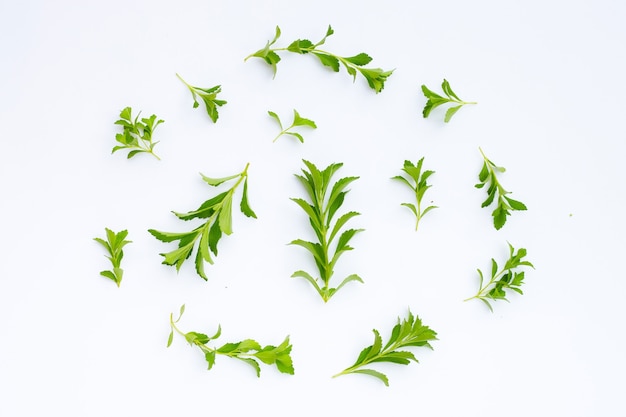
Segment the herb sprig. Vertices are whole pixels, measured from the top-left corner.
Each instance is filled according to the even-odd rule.
[[[477,294],[465,300],[479,299],[486,304],[490,311],[494,312],[492,306],[489,300],[503,300],[508,301],[506,297],[506,290],[509,289],[523,295],[521,288],[525,277],[524,271],[515,271],[515,269],[524,266],[535,268],[531,262],[523,260],[527,254],[526,248],[521,248],[516,251],[512,245],[508,242],[509,250],[509,257],[500,271],[497,262],[492,257],[491,262],[491,276],[488,282],[485,283],[485,278],[483,273],[479,268],[477,271],[480,279],[479,288]]]
[[[430,170],[424,170],[422,173],[422,166],[424,158],[422,157],[415,165],[408,160],[405,160],[402,170],[409,176],[407,177],[400,175],[392,177],[392,179],[398,180],[406,184],[414,192],[416,200],[416,204],[408,203],[401,203],[401,205],[408,207],[414,214],[416,218],[415,230],[417,231],[421,219],[425,214],[434,209],[438,206],[429,206],[422,210],[421,202],[425,193],[431,186],[427,182],[428,178],[435,172]]]
[[[272,111],[268,111],[269,116],[271,116],[278,124],[281,130],[281,131],[273,140],[274,143],[277,139],[286,134],[297,138],[301,143],[304,143],[304,138],[300,133],[292,131],[294,127],[302,126],[306,126],[315,129],[317,128],[316,124],[313,120],[301,117],[297,110],[293,109],[294,115],[292,124],[288,127],[284,128],[279,117],[276,113]]]
[[[120,119],[114,123],[123,127],[123,132],[116,134],[115,139],[120,145],[116,146],[112,149],[112,153],[122,149],[130,149],[127,158],[129,159],[139,153],[149,153],[159,160],[161,159],[154,153],[154,147],[159,142],[153,142],[152,136],[154,131],[159,124],[164,123],[164,120],[158,119],[154,114],[148,118],[139,118],[141,111],[133,120],[131,107],[125,107],[120,114]]]
[[[307,169],[302,169],[302,175],[296,175],[307,192],[310,201],[299,198],[290,199],[301,207],[309,217],[310,224],[314,231],[318,242],[312,242],[299,239],[294,240],[289,244],[301,246],[312,254],[320,275],[317,279],[307,272],[300,270],[293,273],[291,277],[300,277],[306,279],[316,290],[325,303],[341,288],[350,281],[364,282],[357,274],[352,274],[347,277],[335,288],[330,288],[330,282],[334,272],[334,268],[338,260],[344,253],[353,249],[349,244],[352,238],[364,229],[348,229],[340,233],[342,227],[351,219],[361,213],[353,211],[348,212],[342,215],[333,223],[334,216],[343,203],[347,192],[346,187],[360,177],[347,177],[339,179],[333,184],[329,195],[328,193],[333,174],[344,165],[340,163],[333,163],[323,170],[319,170],[313,163],[303,160]],[[336,244],[333,243],[338,236]]]
[[[372,61],[371,57],[365,53],[360,53],[354,56],[348,57],[343,57],[318,48],[325,43],[326,39],[335,32],[329,24],[326,34],[321,40],[314,44],[309,39],[299,39],[292,42],[288,47],[278,48],[272,48],[281,35],[281,29],[276,25],[275,36],[271,41],[267,41],[266,46],[245,58],[245,61],[252,57],[257,57],[263,59],[267,64],[271,66],[275,77],[277,70],[277,64],[281,59],[277,52],[286,51],[299,54],[311,54],[317,57],[323,65],[329,67],[335,72],[339,72],[341,64],[345,68],[348,73],[355,81],[358,72],[367,80],[369,86],[378,93],[383,90],[385,81],[393,72],[393,70],[385,71],[379,68],[365,68],[364,66],[368,64]]]
[[[246,339],[240,342],[234,343],[227,343],[218,348],[214,348],[207,345],[210,342],[218,338],[221,334],[221,326],[218,326],[216,333],[212,336],[196,332],[182,332],[176,325],[181,318],[185,310],[185,305],[180,306],[179,316],[175,321],[171,312],[170,317],[170,324],[171,330],[168,338],[167,347],[171,347],[175,333],[182,335],[191,346],[196,346],[203,352],[208,365],[208,370],[212,369],[215,363],[217,354],[240,360],[253,367],[259,378],[261,369],[258,361],[268,365],[275,365],[279,372],[294,375],[294,370],[292,359],[290,355],[292,348],[288,335],[279,346],[268,345],[263,347],[256,341],[252,339]]]
[[[418,364],[418,361],[412,352],[398,349],[410,347],[425,347],[433,349],[429,342],[437,339],[437,333],[427,326],[423,325],[419,317],[415,316],[409,311],[407,318],[398,321],[392,331],[387,344],[383,346],[382,339],[378,330],[373,329],[374,337],[374,343],[362,350],[355,363],[333,377],[350,374],[364,374],[372,376],[379,379],[387,386],[389,386],[389,381],[386,375],[373,369],[364,367],[375,363],[386,362],[408,365],[412,361]]]
[[[110,260],[112,265],[112,270],[103,270],[99,274],[114,281],[119,288],[123,277],[123,270],[121,267],[121,262],[124,256],[123,247],[133,241],[125,240],[128,234],[128,230],[123,230],[117,233],[108,228],[105,228],[106,236],[107,240],[97,237],[93,239],[101,244],[107,251],[109,255],[105,257]]]
[[[430,115],[431,110],[443,104],[451,103],[455,105],[447,109],[444,118],[444,122],[448,123],[458,110],[465,105],[472,104],[478,104],[475,102],[467,102],[460,99],[451,88],[449,82],[444,78],[442,85],[442,89],[446,97],[444,97],[430,90],[424,85],[420,86],[424,95],[428,99],[423,111],[423,117],[426,118]]]
[[[505,172],[505,168],[498,166],[485,156],[483,151],[479,148],[484,161],[482,168],[478,176],[480,182],[475,185],[476,188],[482,188],[488,185],[487,190],[487,199],[482,203],[481,207],[487,207],[493,203],[497,194],[497,202],[496,207],[492,212],[494,228],[498,230],[502,228],[512,211],[522,211],[527,210],[526,204],[506,196],[510,194],[499,182],[497,175]]]
[[[196,270],[199,276],[207,280],[204,268],[204,262],[213,263],[211,252],[216,256],[218,252],[217,245],[223,234],[229,235],[233,232],[232,227],[232,209],[234,193],[238,186],[243,182],[243,191],[240,206],[241,212],[248,217],[256,218],[256,215],[249,205],[247,195],[248,163],[241,173],[221,178],[211,178],[201,174],[203,180],[211,186],[217,187],[221,184],[232,180],[236,180],[231,188],[205,201],[198,209],[184,213],[172,212],[181,220],[203,219],[204,223],[189,232],[174,233],[157,231],[153,229],[148,230],[154,237],[163,242],[171,242],[178,241],[178,248],[170,252],[160,254],[164,257],[163,264],[175,266],[178,271],[186,259],[190,257],[195,247],[197,247],[195,261]]]
[[[204,102],[206,111],[213,123],[216,123],[219,117],[218,108],[228,103],[225,100],[217,99],[217,95],[221,92],[221,86],[219,85],[209,88],[204,88],[193,86],[188,83],[176,72],[176,76],[187,86],[191,93],[194,101],[193,108],[197,108],[199,106],[198,97]]]

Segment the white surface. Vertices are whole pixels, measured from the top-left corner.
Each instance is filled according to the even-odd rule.
[[[0,213],[0,324],[0,416],[52,415],[79,416],[206,414],[319,415],[542,416],[623,416],[626,276],[623,271],[625,245],[624,126],[626,9],[621,1],[323,1],[308,1],[230,2],[205,1],[0,2]],[[291,239],[312,237],[302,212],[289,198],[304,195],[293,175],[299,171],[303,157],[323,167],[332,162],[345,162],[338,176],[358,175],[345,206],[363,213],[351,225],[365,228],[337,269],[337,278],[356,271],[366,284],[350,284],[325,305],[304,280],[289,279],[293,271],[314,266],[303,249],[286,245]],[[250,161],[250,202],[260,218],[256,221],[234,213],[234,234],[223,239],[207,283],[196,276],[190,263],[177,275],[157,254],[173,247],[157,241],[146,230],[186,230],[170,212],[192,210],[215,191],[203,184],[197,172],[220,177],[238,172]],[[223,343],[249,337],[274,345],[291,334],[296,375],[290,377],[264,365],[259,380],[247,365],[221,357],[209,372],[201,354],[178,337],[167,350],[168,315],[185,302],[188,309],[180,324],[183,329],[211,332],[221,323]],[[350,365],[378,328],[386,339],[396,319],[409,308],[440,334],[433,351],[415,350],[420,364],[382,367],[390,379],[390,388],[367,376],[329,377]],[[360,79],[329,72],[313,58],[284,53],[275,80],[262,61],[242,59],[263,46],[279,24],[283,32],[280,46],[299,38],[320,39],[329,23],[336,29],[325,48],[339,54],[370,53],[373,66],[396,70],[378,96]],[[477,290],[476,268],[489,269],[489,258],[504,259],[507,241],[526,249],[537,270],[528,272],[523,295],[495,304],[494,315],[480,302],[461,302]],[[127,161],[122,153],[111,155],[119,110],[126,106],[166,119],[155,134],[160,162],[144,154]],[[508,168],[501,183],[530,208],[513,214],[500,232],[491,227],[490,210],[480,208],[484,192],[472,188],[481,165],[479,146],[497,163]],[[423,157],[427,168],[435,170],[427,197],[440,207],[426,216],[415,234],[412,214],[399,203],[411,200],[409,191],[388,178],[399,173],[403,160]],[[93,237],[103,235],[105,227],[130,230],[123,265],[126,274],[120,289],[97,273],[109,266]],[[480,104],[462,109],[447,126],[440,110],[423,120],[421,83],[438,90],[444,76],[461,97]],[[197,86],[222,85],[225,105],[215,126],[192,101],[176,72]],[[265,112],[272,109],[288,120],[293,107],[319,124],[317,131],[304,130],[304,146],[285,136],[272,144],[277,128]]]

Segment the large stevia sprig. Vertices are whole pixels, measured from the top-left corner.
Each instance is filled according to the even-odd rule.
[[[508,301],[506,297],[506,290],[509,289],[523,295],[521,288],[525,277],[524,271],[516,270],[523,266],[534,268],[532,263],[523,259],[527,254],[526,248],[521,248],[516,251],[513,246],[509,243],[509,257],[502,268],[500,270],[495,259],[491,258],[491,275],[489,281],[486,281],[483,273],[479,268],[477,270],[480,280],[478,292],[473,296],[465,300],[479,299],[486,304],[490,311],[494,312],[490,301],[503,300]]]
[[[263,59],[267,64],[271,66],[275,77],[277,70],[277,63],[282,59],[277,52],[285,51],[304,55],[310,54],[318,58],[323,65],[329,67],[335,72],[339,72],[342,65],[355,81],[358,72],[367,80],[369,86],[378,93],[383,90],[385,81],[393,72],[393,70],[387,71],[377,68],[365,68],[373,59],[366,53],[360,53],[356,55],[348,57],[343,57],[321,49],[319,47],[324,44],[327,38],[334,33],[333,28],[329,25],[325,36],[315,44],[307,39],[299,39],[292,42],[288,47],[278,48],[272,48],[281,35],[281,30],[277,25],[274,38],[270,41],[267,41],[266,46],[245,58],[245,61],[252,57],[257,57]]]
[[[429,342],[437,339],[437,333],[427,326],[423,325],[419,317],[415,316],[409,311],[407,318],[398,321],[392,331],[388,342],[383,347],[382,340],[379,331],[373,328],[374,338],[374,343],[362,350],[355,363],[333,377],[349,374],[364,374],[372,376],[379,379],[388,387],[389,383],[387,376],[383,373],[370,368],[363,368],[376,363],[385,362],[407,365],[412,361],[417,363],[418,361],[412,352],[402,349],[409,347],[425,347],[433,349]]]
[[[247,171],[249,163],[241,173],[221,178],[211,178],[201,174],[204,181],[211,186],[216,186],[229,181],[236,180],[231,188],[207,200],[195,210],[185,213],[173,212],[179,219],[187,221],[200,218],[204,222],[189,232],[181,232],[175,233],[158,231],[153,229],[148,230],[154,237],[163,242],[171,242],[178,241],[178,248],[170,252],[160,254],[164,257],[163,264],[175,266],[178,271],[184,262],[191,256],[192,252],[196,247],[195,265],[198,275],[207,281],[204,266],[204,262],[213,263],[211,253],[216,256],[218,252],[217,245],[223,234],[229,235],[233,232],[232,227],[232,207],[235,190],[243,181],[243,190],[240,205],[241,212],[248,217],[256,218],[256,214],[249,206],[247,194]]]
[[[301,277],[310,282],[322,298],[326,302],[341,288],[350,281],[364,282],[357,274],[348,275],[337,287],[331,287],[331,279],[334,273],[334,268],[341,255],[353,249],[349,244],[352,238],[364,229],[348,229],[340,233],[343,226],[352,218],[361,214],[352,210],[342,215],[333,223],[334,218],[342,204],[347,193],[346,187],[360,177],[345,177],[336,181],[329,190],[333,174],[344,164],[340,163],[333,163],[323,170],[319,170],[315,165],[308,161],[303,160],[307,169],[302,169],[302,175],[296,175],[305,189],[310,201],[299,198],[292,198],[306,213],[317,238],[317,242],[306,241],[301,239],[294,240],[289,244],[301,246],[311,253],[313,257],[319,272],[319,278],[315,278],[307,272],[300,270],[293,273],[291,277]]]

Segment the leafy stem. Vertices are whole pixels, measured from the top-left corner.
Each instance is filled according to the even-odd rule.
[[[350,240],[364,229],[348,229],[340,233],[342,227],[352,218],[359,215],[359,212],[351,211],[343,214],[333,223],[334,216],[343,203],[347,192],[346,187],[360,177],[347,177],[340,179],[333,184],[329,195],[328,192],[333,174],[344,164],[340,163],[333,163],[323,170],[319,170],[315,165],[308,161],[303,160],[307,169],[302,169],[302,175],[296,175],[307,192],[310,201],[299,198],[292,198],[305,212],[317,238],[317,242],[306,241],[301,239],[294,240],[289,244],[301,246],[312,254],[319,273],[319,278],[315,278],[310,274],[302,270],[294,272],[291,276],[303,278],[311,284],[326,303],[340,288],[352,281],[364,282],[357,274],[348,275],[335,289],[329,285],[334,272],[334,268],[341,255],[353,249],[349,244]],[[335,243],[335,238],[339,236]]]
[[[380,334],[376,329],[373,329],[374,337],[374,343],[362,350],[356,361],[353,365],[334,375],[332,378],[353,373],[370,375],[379,379],[387,386],[390,384],[386,375],[376,370],[363,367],[379,362],[386,362],[407,365],[412,361],[417,363],[418,361],[412,352],[397,349],[409,347],[425,347],[433,349],[429,342],[436,339],[437,333],[427,326],[423,325],[419,317],[415,316],[409,311],[407,318],[403,319],[399,318],[391,333],[389,340],[385,346],[383,346]]]
[[[416,164],[412,164],[409,160],[405,160],[402,170],[408,175],[408,178],[401,175],[392,177],[392,179],[398,180],[406,184],[415,193],[416,203],[415,205],[411,203],[401,203],[401,205],[408,207],[414,214],[416,218],[415,230],[417,231],[421,219],[425,214],[434,209],[438,206],[429,206],[422,211],[422,207],[421,203],[425,193],[432,185],[427,184],[427,180],[435,171],[426,170],[422,172],[422,166],[424,158],[421,158]]]
[[[266,63],[272,67],[273,75],[276,76],[277,64],[281,59],[277,52],[290,52],[303,55],[308,54],[316,56],[323,65],[329,67],[335,72],[339,72],[342,65],[355,81],[358,72],[367,80],[369,86],[377,93],[381,92],[387,79],[393,72],[393,70],[385,71],[379,68],[365,68],[364,66],[368,64],[372,61],[371,57],[365,53],[360,53],[354,56],[348,57],[340,56],[319,48],[334,31],[329,24],[325,35],[321,40],[314,44],[309,39],[300,39],[293,41],[288,47],[272,48],[281,35],[280,27],[276,27],[274,38],[266,43],[265,47],[251,54],[243,60],[246,61],[252,57],[257,57],[263,59]]]
[[[260,370],[259,361],[269,365],[275,365],[281,373],[294,374],[293,362],[290,355],[292,348],[288,335],[281,344],[277,346],[269,345],[262,347],[257,341],[250,339],[246,339],[240,342],[234,343],[227,343],[217,349],[206,345],[211,341],[220,337],[221,333],[221,326],[218,326],[216,333],[212,336],[196,332],[183,332],[176,325],[180,320],[185,310],[185,304],[180,307],[178,319],[174,320],[173,313],[170,313],[170,333],[168,338],[167,347],[171,347],[175,333],[182,335],[191,346],[196,346],[204,353],[208,366],[209,371],[214,366],[217,354],[241,360],[254,368],[257,376],[260,377]]]
[[[213,122],[216,123],[219,116],[218,110],[217,108],[227,104],[228,101],[217,99],[217,95],[221,92],[221,86],[219,85],[209,88],[204,88],[193,86],[188,83],[176,72],[176,76],[187,86],[191,93],[194,101],[193,108],[197,108],[199,106],[198,97],[204,102],[207,113]]]
[[[521,288],[525,276],[524,271],[516,271],[516,268],[527,266],[534,268],[533,264],[522,259],[528,254],[526,248],[521,248],[516,251],[512,245],[508,242],[509,250],[509,257],[500,271],[497,262],[492,257],[491,262],[491,272],[489,281],[485,283],[484,273],[479,269],[477,269],[480,281],[478,291],[475,295],[464,300],[467,301],[474,299],[480,299],[493,313],[493,309],[489,300],[503,300],[507,301],[505,290],[509,289],[523,295]]]
[[[462,106],[470,104],[478,104],[475,102],[462,101],[454,92],[451,88],[449,82],[444,78],[442,85],[442,89],[446,97],[444,97],[430,90],[424,85],[421,86],[422,91],[427,100],[427,102],[423,110],[423,117],[426,118],[430,115],[431,110],[441,105],[449,103],[453,103],[454,105],[448,108],[444,117],[444,122],[448,123],[454,115]]]
[[[201,174],[203,180],[211,186],[217,187],[223,183],[236,179],[234,185],[229,189],[205,201],[198,209],[184,213],[172,212],[180,219],[186,221],[194,219],[203,219],[204,223],[189,232],[175,233],[163,232],[152,229],[147,230],[155,237],[163,242],[169,242],[178,241],[178,248],[170,252],[160,254],[164,257],[163,264],[175,266],[178,271],[186,259],[190,257],[195,247],[197,247],[195,262],[196,271],[201,278],[207,280],[204,268],[204,262],[213,264],[211,253],[217,257],[217,244],[223,234],[232,235],[232,207],[235,190],[243,182],[243,190],[240,205],[241,212],[248,217],[256,218],[256,214],[249,206],[247,194],[248,163],[241,173],[219,178],[212,178]]]
[[[479,189],[487,186],[487,197],[480,207],[486,207],[492,204],[497,194],[497,202],[496,207],[492,213],[494,227],[498,230],[502,228],[512,211],[525,211],[527,208],[524,203],[506,196],[510,193],[502,186],[498,179],[498,175],[506,171],[504,167],[498,166],[489,159],[484,153],[480,147],[479,149],[483,158],[483,166],[478,176],[479,182],[474,186]]]
[[[115,139],[120,145],[116,146],[112,149],[112,153],[122,149],[131,149],[126,158],[129,159],[139,153],[149,153],[159,160],[161,159],[153,152],[155,145],[159,142],[152,142],[152,136],[154,131],[158,125],[165,121],[158,119],[154,114],[148,118],[139,118],[141,111],[133,120],[131,107],[126,107],[120,113],[120,119],[114,123],[123,127],[123,132],[116,134]]]
[[[290,130],[293,128],[299,126],[307,126],[311,128],[316,129],[317,127],[314,121],[306,118],[301,117],[297,110],[293,109],[294,115],[292,124],[288,128],[283,128],[283,125],[279,117],[276,113],[272,111],[268,111],[269,116],[271,116],[278,124],[281,130],[281,132],[273,139],[273,143],[274,142],[283,135],[287,134],[288,135],[295,137],[302,143],[304,143],[304,139],[300,133],[294,132]]]
[[[123,269],[121,269],[121,262],[124,256],[123,247],[127,244],[133,242],[126,239],[128,232],[127,230],[123,230],[117,233],[105,227],[105,229],[107,240],[97,237],[93,239],[101,244],[107,251],[109,255],[105,257],[109,259],[112,265],[112,270],[103,270],[99,274],[114,281],[119,288],[123,277]]]

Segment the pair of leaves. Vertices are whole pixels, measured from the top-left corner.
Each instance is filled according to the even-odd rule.
[[[171,242],[178,241],[178,248],[170,252],[159,254],[164,257],[163,264],[175,266],[178,272],[183,264],[191,255],[196,247],[195,265],[196,271],[201,278],[208,280],[204,268],[205,262],[213,264],[212,252],[216,257],[218,253],[217,245],[223,234],[230,235],[232,231],[232,209],[234,194],[237,187],[243,182],[243,190],[240,205],[241,212],[248,217],[256,218],[256,214],[249,206],[247,194],[247,171],[249,163],[241,173],[221,178],[213,178],[201,175],[203,180],[208,184],[215,187],[232,180],[237,180],[231,188],[205,201],[195,210],[184,213],[173,212],[179,219],[187,221],[195,219],[203,219],[203,223],[189,232],[163,232],[152,229],[148,230],[154,237],[163,242]]]
[[[269,116],[271,116],[278,124],[281,130],[281,132],[273,139],[273,143],[280,137],[285,134],[295,137],[302,143],[304,143],[304,139],[301,134],[290,130],[293,128],[301,126],[306,126],[315,129],[317,128],[316,124],[313,120],[301,117],[297,110],[293,109],[294,115],[292,124],[288,128],[283,128],[283,125],[279,117],[276,113],[272,111],[268,111]]]
[[[524,271],[518,271],[515,269],[525,266],[535,268],[531,262],[523,260],[527,254],[526,248],[521,248],[516,251],[513,246],[509,243],[509,257],[500,271],[498,265],[494,258],[491,259],[491,275],[489,280],[486,284],[483,272],[479,268],[477,271],[480,279],[479,290],[476,295],[465,300],[466,301],[473,299],[479,299],[486,304],[489,310],[493,312],[493,309],[489,300],[503,300],[508,301],[506,297],[506,290],[509,289],[521,295],[523,294],[521,289],[525,276]]]
[[[187,86],[191,93],[194,101],[193,108],[199,107],[198,97],[204,102],[206,111],[213,123],[216,123],[219,116],[218,107],[225,105],[228,101],[217,99],[217,95],[221,92],[221,86],[219,85],[209,88],[204,88],[193,86],[188,83],[178,74],[175,75]]]
[[[221,355],[237,359],[242,361],[253,367],[256,373],[257,377],[260,377],[261,368],[259,362],[269,365],[274,365],[281,373],[294,374],[294,369],[292,359],[290,355],[292,348],[288,335],[281,344],[277,346],[272,345],[262,346],[256,341],[252,339],[246,339],[242,341],[234,343],[227,343],[218,348],[208,347],[208,343],[220,337],[221,333],[221,326],[218,326],[216,333],[212,336],[203,333],[193,332],[183,333],[176,325],[180,320],[185,310],[185,305],[180,306],[179,316],[175,321],[170,313],[170,324],[171,330],[168,338],[167,347],[171,346],[175,333],[181,334],[190,345],[198,347],[203,352],[208,365],[209,371],[214,366],[217,355]]]
[[[349,374],[363,374],[372,376],[379,379],[387,386],[389,386],[389,381],[386,375],[373,369],[365,367],[375,363],[385,362],[406,365],[413,361],[417,363],[418,361],[412,352],[400,349],[411,347],[425,347],[433,349],[429,342],[437,339],[437,333],[427,326],[423,325],[419,317],[415,316],[409,311],[407,318],[402,319],[398,318],[397,324],[393,328],[388,342],[383,346],[382,339],[378,330],[373,329],[374,337],[374,343],[362,350],[354,364],[333,377]]]
[[[112,149],[112,153],[122,149],[130,149],[127,158],[129,159],[139,153],[148,153],[154,156],[155,158],[160,159],[153,151],[155,146],[158,142],[153,142],[152,136],[154,131],[159,124],[164,123],[164,120],[158,119],[154,114],[148,118],[139,118],[141,111],[133,120],[131,107],[126,107],[120,113],[120,119],[114,123],[123,127],[123,132],[116,134],[115,139],[120,145],[116,146]]]
[[[309,218],[309,222],[317,238],[317,243],[300,239],[293,240],[290,244],[300,246],[310,252],[314,259],[320,275],[317,279],[307,272],[300,270],[293,273],[291,277],[301,277],[310,282],[322,298],[326,302],[341,288],[350,281],[364,282],[358,275],[352,274],[347,277],[335,288],[330,288],[330,282],[334,272],[335,265],[342,254],[353,249],[349,244],[352,238],[364,229],[348,229],[341,232],[342,227],[351,219],[361,213],[353,211],[348,212],[342,215],[333,223],[335,215],[343,203],[346,195],[350,191],[345,188],[360,177],[347,177],[339,179],[331,186],[332,177],[338,169],[342,167],[343,163],[333,163],[321,171],[309,161],[303,160],[307,169],[302,169],[302,175],[295,175],[307,192],[309,200],[298,198],[290,199],[302,208]]]
[[[427,100],[427,102],[423,110],[423,117],[427,118],[433,109],[441,105],[449,103],[453,104],[453,106],[448,108],[444,117],[444,122],[448,123],[460,108],[468,104],[476,104],[476,102],[467,102],[460,99],[451,88],[449,82],[444,78],[442,85],[442,89],[445,97],[438,94],[429,89],[424,85],[421,86],[422,91]]]
[[[245,58],[246,60],[252,57],[257,57],[263,59],[267,64],[271,66],[275,77],[277,70],[277,64],[281,59],[277,52],[282,51],[286,51],[302,55],[307,54],[311,54],[318,58],[323,65],[330,68],[335,72],[339,72],[342,65],[355,81],[358,72],[367,80],[369,86],[378,93],[383,90],[385,81],[394,71],[387,71],[377,68],[365,68],[364,66],[368,64],[372,61],[371,57],[365,53],[360,53],[356,55],[348,57],[340,56],[318,48],[335,32],[329,24],[325,36],[315,44],[307,39],[300,39],[293,41],[287,48],[272,48],[281,35],[280,27],[276,27],[274,38],[266,43],[266,46]]]
[[[488,159],[481,149],[479,148],[484,160],[482,168],[478,176],[480,182],[475,185],[476,188],[484,188],[486,185],[487,197],[480,207],[488,207],[497,199],[496,207],[492,213],[494,227],[498,230],[502,228],[512,211],[525,211],[527,208],[524,203],[506,196],[511,192],[506,191],[499,181],[497,175],[506,171],[504,167],[498,166]]]
[[[428,178],[435,172],[430,170],[425,170],[422,172],[423,157],[415,165],[408,160],[405,160],[402,170],[408,177],[400,175],[391,178],[402,182],[412,189],[415,195],[416,200],[416,204],[408,203],[402,203],[402,205],[407,207],[413,212],[416,217],[416,221],[415,230],[418,231],[419,222],[424,215],[438,206],[429,206],[422,211],[421,202],[425,193],[431,186],[427,182]]]
[[[117,233],[108,228],[105,228],[106,236],[107,240],[97,237],[93,239],[101,244],[107,251],[109,255],[105,255],[107,259],[109,259],[112,265],[112,270],[104,270],[100,272],[100,275],[110,279],[116,283],[119,288],[123,277],[123,269],[121,269],[121,262],[124,256],[123,247],[127,244],[133,242],[126,239],[128,232],[127,230],[123,230]]]

